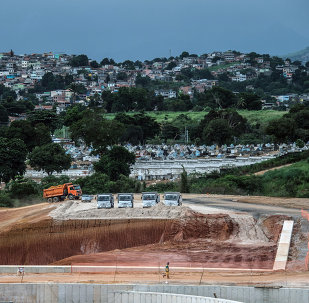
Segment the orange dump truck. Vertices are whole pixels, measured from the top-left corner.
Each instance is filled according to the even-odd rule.
[[[82,191],[79,185],[74,185],[71,183],[66,183],[61,185],[56,186],[52,186],[47,189],[43,189],[43,197],[49,202],[56,202],[64,200],[67,196],[70,200],[76,199],[80,199],[78,198],[82,196]]]

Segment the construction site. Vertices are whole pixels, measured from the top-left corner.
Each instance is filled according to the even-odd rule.
[[[308,214],[305,210],[309,199],[288,199],[265,197],[202,195],[184,194],[182,206],[170,207],[160,203],[150,208],[142,208],[140,194],[135,194],[135,208],[97,209],[96,200],[86,204],[78,200],[68,200],[56,203],[43,203],[20,208],[0,210],[0,283],[10,288],[11,283],[34,284],[46,283],[61,284],[71,283],[103,284],[192,285],[204,286],[209,285],[251,286],[264,288],[299,287],[308,290],[309,284],[308,259]],[[164,268],[169,261],[170,275],[168,280],[164,274]],[[34,301],[20,300],[16,297],[14,302],[47,302],[46,299]],[[277,302],[275,301],[254,301],[248,298],[245,302]],[[19,267],[23,268],[22,276],[16,274]],[[89,302],[72,300],[58,302]],[[8,299],[0,294],[0,301]],[[111,302],[102,300],[93,302]]]

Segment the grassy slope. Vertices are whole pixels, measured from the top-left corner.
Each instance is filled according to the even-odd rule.
[[[262,125],[266,125],[269,121],[279,118],[286,113],[285,112],[279,111],[267,110],[253,111],[243,110],[239,110],[238,113],[244,117],[247,118],[250,124],[255,124],[258,122],[262,124]],[[186,112],[156,112],[152,112],[147,112],[147,116],[148,115],[155,118],[159,123],[164,121],[171,122],[173,119],[182,114],[187,115],[194,120],[200,121],[208,112],[194,112],[190,111]],[[114,119],[115,114],[105,114],[106,118],[110,119]],[[126,113],[132,116],[135,112]]]

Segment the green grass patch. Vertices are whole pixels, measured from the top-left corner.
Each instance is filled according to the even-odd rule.
[[[282,117],[286,113],[282,111],[266,110],[253,111],[243,110],[238,110],[237,112],[248,120],[249,124],[256,124],[258,123],[265,127],[269,121]],[[181,114],[186,115],[190,118],[195,121],[201,121],[208,112],[204,111],[196,112],[191,111],[181,112],[170,112],[166,111],[158,112],[153,111],[151,112],[146,112],[146,114],[156,119],[157,123],[167,122],[171,122],[177,117]],[[109,114],[105,114],[106,119],[113,119],[116,115],[114,112]],[[129,112],[125,114],[132,115],[137,114],[135,112]]]
[[[309,151],[304,151],[302,152],[298,152],[286,154],[276,158],[251,165],[239,167],[240,168],[235,168],[223,170],[221,170],[221,174],[225,174],[242,175],[257,173],[257,172],[273,168],[284,165],[298,162],[304,160],[309,159]]]

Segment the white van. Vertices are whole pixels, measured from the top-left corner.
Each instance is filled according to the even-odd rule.
[[[180,193],[178,192],[166,192],[164,195],[164,204],[168,206],[181,206],[182,204],[182,197]]]
[[[156,205],[156,204],[160,202],[160,195],[156,192],[143,192],[142,195],[142,202],[143,208],[151,207]]]
[[[97,197],[97,207],[98,209],[105,208],[114,208],[114,198],[112,194],[102,193],[104,194],[98,194]]]
[[[134,195],[131,193],[118,193],[118,208],[133,208],[134,206]]]

